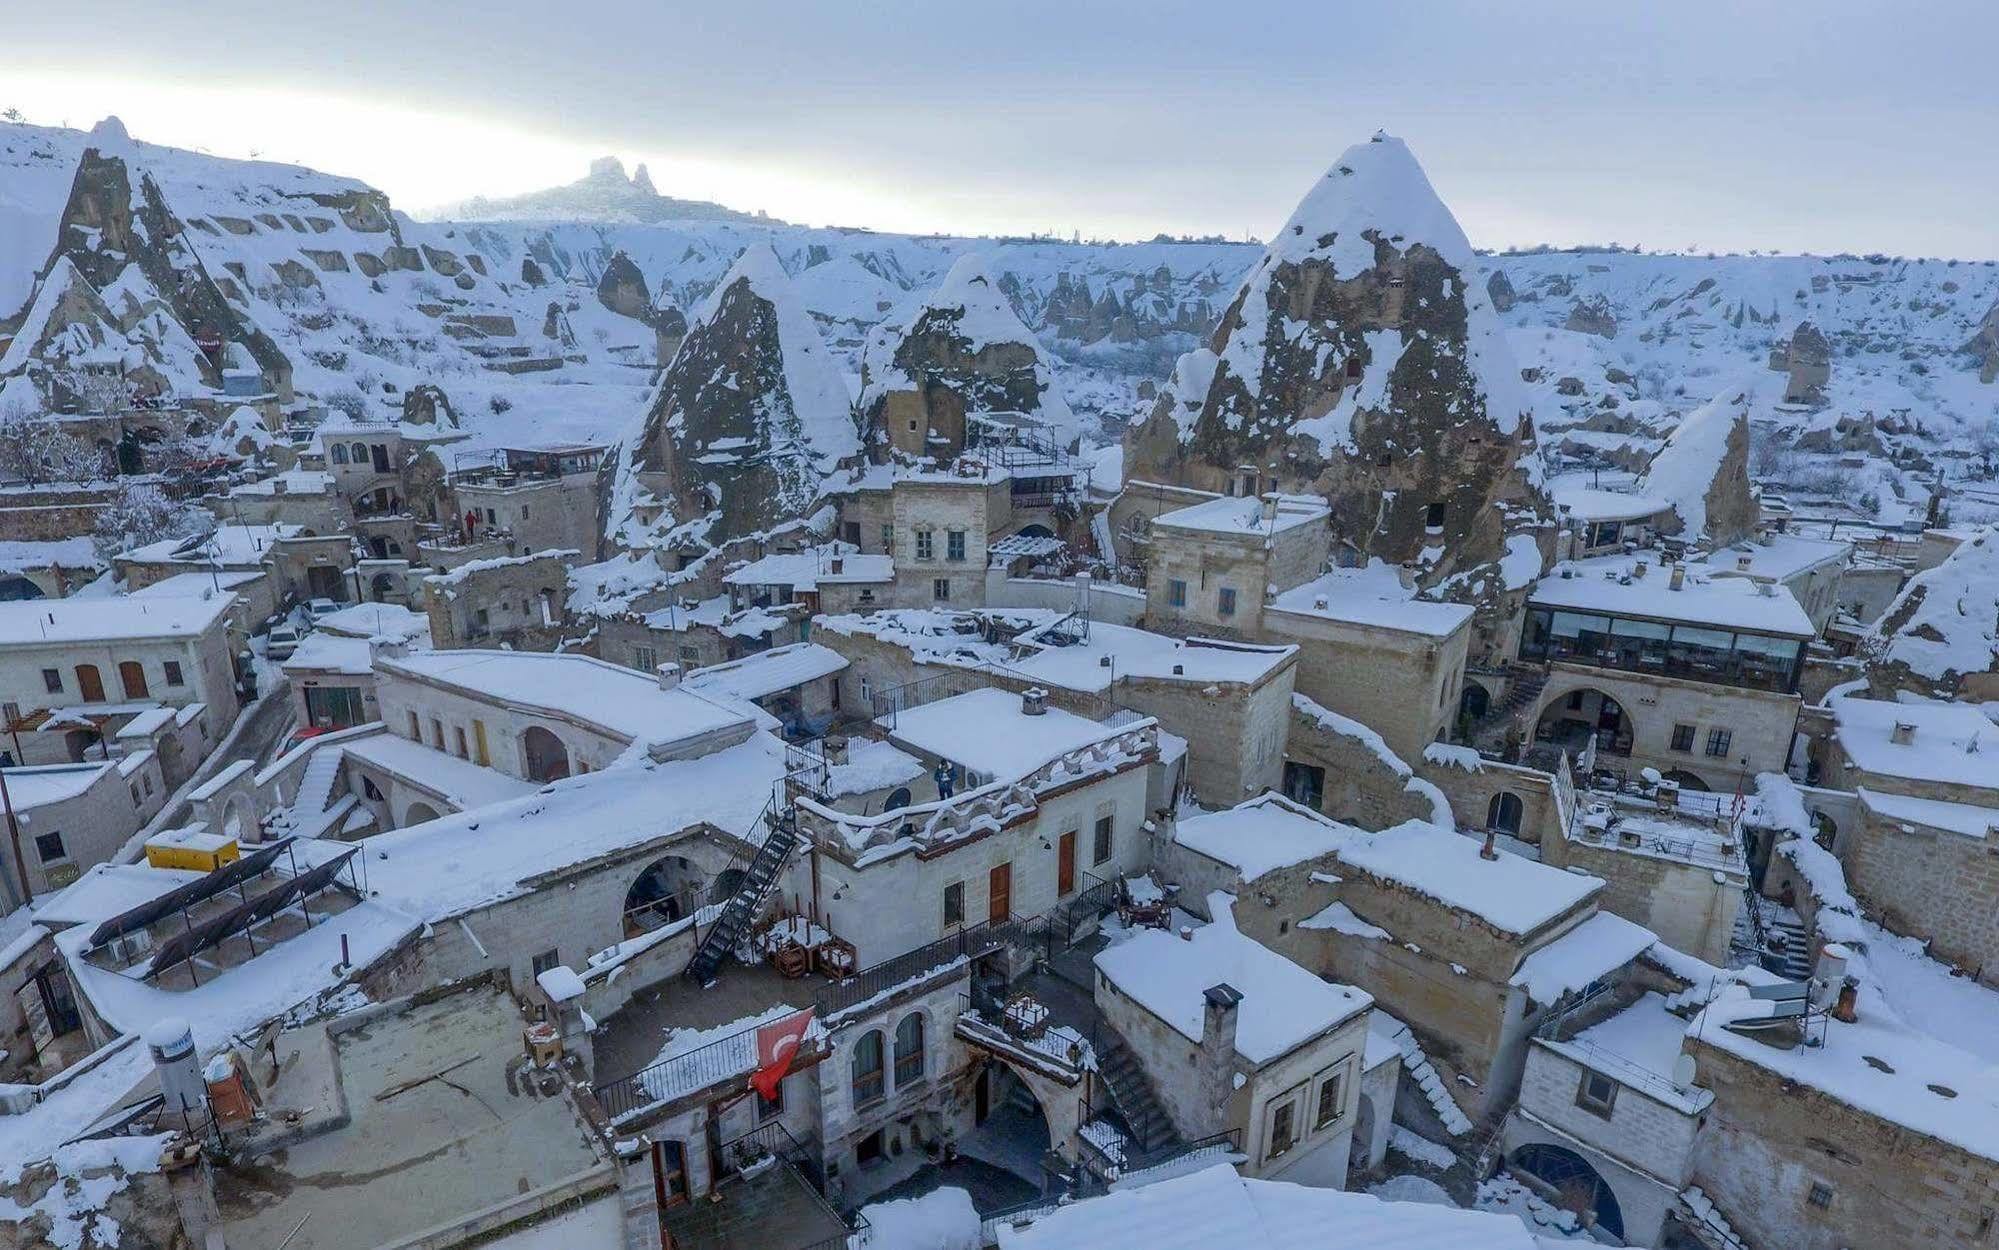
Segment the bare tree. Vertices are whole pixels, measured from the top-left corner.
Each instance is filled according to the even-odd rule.
[[[213,528],[214,518],[203,509],[173,500],[154,484],[120,480],[117,496],[100,512],[92,543],[100,556],[108,561],[116,553],[164,539],[189,537]]]
[[[89,482],[106,476],[105,457],[99,450],[68,432],[61,423],[33,410],[27,405],[17,401],[0,412],[0,472],[36,486],[54,482]]]

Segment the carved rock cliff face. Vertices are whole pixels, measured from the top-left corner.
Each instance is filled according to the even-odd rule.
[[[743,253],[701,310],[664,377],[635,452],[634,467],[647,490],[665,501],[675,522],[709,545],[766,529],[807,512],[827,477],[841,461],[856,458],[860,446],[844,381],[773,252],[759,243]]]
[[[43,347],[59,343],[62,331],[71,325],[98,343],[122,342],[145,354],[158,375],[218,386],[220,356],[195,349],[200,342],[241,343],[264,376],[265,388],[289,399],[291,366],[280,348],[227,301],[185,236],[183,224],[169,209],[157,184],[139,165],[121,129],[82,153],[60,223],[56,246],[41,277],[52,292],[85,284],[98,299],[64,296],[35,329]]]
[[[859,408],[871,453],[950,459],[965,447],[969,426],[982,416],[1027,429],[1037,437],[1068,451],[1077,442],[1076,422],[1055,381],[1054,365],[975,255],[967,255],[955,264],[937,290],[904,315],[881,325],[869,338],[862,359],[862,391]]]
[[[1410,566],[1421,588],[1484,607],[1484,626],[1495,629],[1507,610],[1499,601],[1541,572],[1551,540],[1525,396],[1468,242],[1401,141],[1379,136],[1348,150],[1307,196],[1238,292],[1207,347],[1183,356],[1151,416],[1127,438],[1127,480],[1157,480],[1236,494],[1273,490],[1325,496],[1332,508],[1335,545],[1354,555]]]
[[[1688,415],[1654,457],[1637,487],[1640,493],[1662,498],[1672,504],[1673,521],[1661,524],[1661,532],[1716,549],[1748,538],[1755,530],[1760,515],[1748,473],[1750,442],[1748,416],[1754,396],[1749,380],[1725,387],[1717,397]]]
[[[1978,372],[1981,381],[1989,384],[1999,379],[1999,303],[1995,303],[1983,319],[1978,330],[1962,349]]]
[[[1870,694],[1887,700],[1905,691],[1929,698],[1988,700],[1999,696],[1999,528],[1989,527],[1965,541],[1940,564],[1912,577],[1863,643]]]

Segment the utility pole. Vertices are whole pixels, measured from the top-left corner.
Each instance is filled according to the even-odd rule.
[[[18,877],[21,904],[25,906],[31,901],[32,892],[25,866],[18,825],[6,780],[6,770],[0,767],[0,807],[4,807],[4,811],[12,853]]]

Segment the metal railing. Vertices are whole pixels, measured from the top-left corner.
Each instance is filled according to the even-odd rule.
[[[988,954],[1026,935],[1026,923],[1010,916],[1003,920],[982,922],[862,970],[819,991],[816,1002],[821,1018],[847,1009],[917,977],[930,970],[941,968],[962,957],[969,961]]]
[[[648,1109],[748,1076],[757,1066],[756,1034],[761,1025],[755,1025],[662,1060],[626,1077],[591,1087],[600,1106],[614,1123]],[[824,1055],[815,1051],[800,1054],[822,1059]]]

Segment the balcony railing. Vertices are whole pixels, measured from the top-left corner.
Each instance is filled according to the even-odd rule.
[[[595,1098],[614,1124],[661,1105],[731,1082],[743,1082],[757,1066],[756,1034],[759,1026],[753,1026],[656,1063],[629,1076],[593,1087]],[[822,1060],[826,1053],[816,1049],[807,1053],[801,1046],[800,1059]]]
[[[933,970],[943,968],[962,958],[968,963],[1025,938],[1028,924],[1012,916],[999,922],[989,921],[974,925],[860,971],[853,976],[824,987],[815,1000],[822,1019],[866,1001]]]

